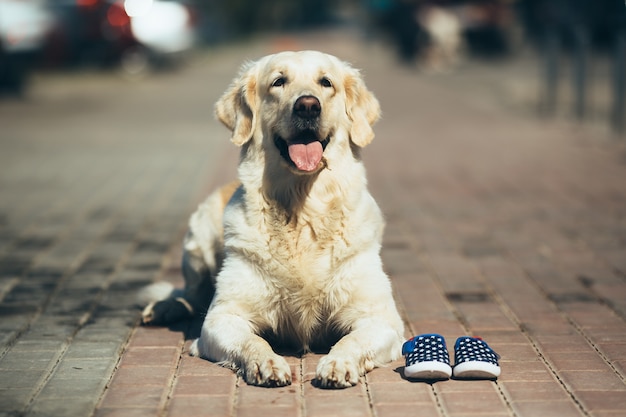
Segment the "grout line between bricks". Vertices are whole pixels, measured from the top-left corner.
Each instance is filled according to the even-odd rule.
[[[242,377],[238,371],[235,383],[235,388],[233,394],[230,411],[229,415],[232,417],[236,417],[237,413],[237,408],[239,397],[240,386],[243,382],[244,384]]]
[[[305,385],[304,374],[304,355],[301,355],[299,359],[299,394],[298,392],[300,415],[302,417],[306,417],[306,403],[304,389]]]
[[[28,413],[34,404],[38,396],[45,387],[47,383],[52,377],[55,371],[68,350],[72,342],[78,333],[85,325],[93,315],[114,279],[122,269],[124,264],[129,260],[132,253],[137,244],[135,241],[130,249],[122,255],[111,272],[105,280],[104,284],[94,298],[87,310],[79,320],[75,329],[66,339],[54,365],[49,370],[39,385],[34,391],[25,409],[25,413]],[[62,283],[69,278],[70,274],[68,274],[65,279],[61,280],[55,289],[55,294],[61,290]],[[93,248],[101,242],[100,238],[89,246]],[[117,222],[110,220],[109,226],[113,225]],[[102,233],[101,238],[105,237],[107,233]],[[45,309],[43,307],[39,315],[40,316]],[[126,340],[126,344],[129,340],[130,335]],[[86,253],[92,253],[89,249]],[[111,226],[108,230],[112,230]]]
[[[556,369],[544,354],[541,348],[529,333],[515,313],[511,310],[505,302],[493,288],[483,277],[484,282],[488,291],[503,313],[509,320],[517,326],[520,332],[529,342],[540,360],[567,394],[574,403],[585,416],[591,415],[584,405],[580,402],[568,385],[560,377]],[[512,402],[508,394],[503,396],[508,407]],[[506,392],[499,387],[498,389],[503,395]],[[516,414],[511,407],[511,411]],[[484,275],[480,274],[481,278]],[[553,309],[556,306],[552,305]],[[542,290],[540,291],[545,295]]]
[[[160,417],[164,417],[168,415],[168,410],[174,391],[178,378],[178,371],[180,370],[180,366],[182,362],[182,358],[185,353],[184,348],[185,343],[185,339],[183,336],[183,340],[179,342],[178,350],[179,350],[178,358],[172,373],[167,381],[166,392],[162,396],[159,406],[157,414]]]
[[[588,336],[584,329],[580,327],[574,319],[555,302],[551,300],[548,294],[539,283],[533,277],[528,274],[525,274],[531,282],[531,283],[547,299],[547,301],[563,319],[569,323],[576,331],[590,346],[600,357],[605,363],[616,375],[622,382],[626,383],[626,377],[616,368],[601,350],[594,342],[592,338]]]
[[[430,392],[433,399],[435,403],[438,414],[442,417],[450,417],[446,409],[441,400],[440,395],[437,388],[436,383],[430,383]]]
[[[372,395],[369,384],[369,381],[367,377],[367,372],[361,379],[360,383],[364,386],[362,388],[365,392],[368,403],[370,414],[374,417],[378,417],[378,415],[375,409]]]

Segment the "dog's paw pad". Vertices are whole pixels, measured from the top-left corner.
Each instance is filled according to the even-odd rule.
[[[285,359],[277,355],[275,357],[269,358],[259,362],[254,362],[246,369],[246,380],[249,384],[268,387],[279,387],[286,386],[291,384],[291,370]]]
[[[317,368],[315,384],[321,388],[346,388],[357,385],[360,374],[358,367],[353,361],[349,359],[343,360],[330,358],[327,356],[320,360]]]

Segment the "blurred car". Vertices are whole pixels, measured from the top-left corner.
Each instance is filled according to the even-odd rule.
[[[27,77],[31,69],[37,62],[38,55],[42,51],[52,23],[52,17],[41,0],[0,0],[0,92],[21,93],[25,86]]]
[[[156,60],[170,57],[175,54],[188,50],[193,46],[195,39],[194,16],[190,7],[180,1],[151,0],[48,0],[48,4],[55,17],[55,26],[50,40],[45,59],[48,66],[68,65],[73,66],[91,65],[106,66],[120,64],[131,72],[140,71]]]

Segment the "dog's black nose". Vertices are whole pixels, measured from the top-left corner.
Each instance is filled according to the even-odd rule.
[[[297,99],[294,105],[293,109],[293,113],[297,116],[304,119],[311,119],[319,117],[321,110],[321,105],[319,101],[316,97],[312,96],[302,96]]]

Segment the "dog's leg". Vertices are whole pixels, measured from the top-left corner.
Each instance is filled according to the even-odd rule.
[[[378,317],[384,317],[390,313],[397,314],[393,312],[382,313],[368,312],[367,317],[356,321],[353,326],[353,330],[341,339],[333,346],[328,355],[321,358],[316,371],[316,383],[323,388],[346,388],[357,384],[360,376],[362,376],[376,367],[396,359],[401,355],[402,336],[401,323],[395,322],[401,319],[390,322],[377,318],[376,314],[383,314]]]
[[[212,281],[212,273],[202,261],[203,260],[185,249],[182,261],[182,269],[185,280],[185,287],[184,291],[172,289],[170,293],[166,295],[158,297],[147,305],[142,314],[142,321],[145,324],[156,325],[166,325],[179,321],[189,319],[195,314],[201,314],[205,312],[212,297],[214,292],[214,287]]]
[[[206,318],[202,328],[201,337],[193,343],[190,353],[194,356],[199,356],[233,369],[238,369],[248,384],[269,387],[279,387],[291,384],[291,370],[285,359],[274,352],[267,341],[255,333],[252,324],[240,314],[241,308],[232,303],[232,308],[226,303],[218,306],[213,306]]]

